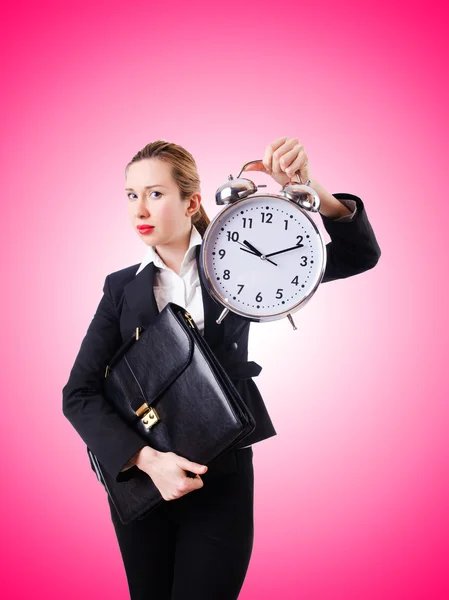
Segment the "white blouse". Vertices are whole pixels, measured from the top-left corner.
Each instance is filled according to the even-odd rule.
[[[154,272],[153,290],[159,311],[163,309],[168,302],[174,302],[185,308],[191,314],[201,333],[204,334],[204,314],[201,287],[196,260],[196,246],[202,244],[202,238],[196,227],[192,224],[189,247],[185,254],[179,274],[167,267],[152,245],[148,247],[144,259],[137,270],[136,275],[150,263],[153,262],[159,269]]]

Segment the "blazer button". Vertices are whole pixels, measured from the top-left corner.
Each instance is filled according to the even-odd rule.
[[[238,349],[238,344],[235,342],[233,342],[230,346],[230,350],[234,351]]]

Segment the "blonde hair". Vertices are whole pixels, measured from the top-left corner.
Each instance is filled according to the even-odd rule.
[[[200,180],[196,163],[192,155],[185,149],[181,146],[164,140],[157,140],[148,144],[138,152],[126,166],[125,171],[125,177],[130,165],[141,160],[151,158],[156,158],[170,164],[172,177],[175,181],[180,191],[180,195],[182,200],[189,198],[196,193],[200,193]],[[192,222],[198,230],[202,238],[210,222],[210,220],[204,208],[202,202],[199,209],[192,217]]]

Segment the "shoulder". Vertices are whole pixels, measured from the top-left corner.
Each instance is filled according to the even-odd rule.
[[[121,291],[123,291],[123,289],[134,277],[140,264],[141,263],[137,263],[137,264],[112,272],[106,275],[105,286],[109,288],[111,292],[114,296]]]

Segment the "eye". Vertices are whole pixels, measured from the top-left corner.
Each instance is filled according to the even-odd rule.
[[[130,197],[132,196],[136,196],[137,195],[131,192],[127,194],[128,198],[132,199],[134,199]],[[163,194],[157,191],[153,190],[153,191],[149,193],[151,194],[152,193],[159,194],[160,196]]]

